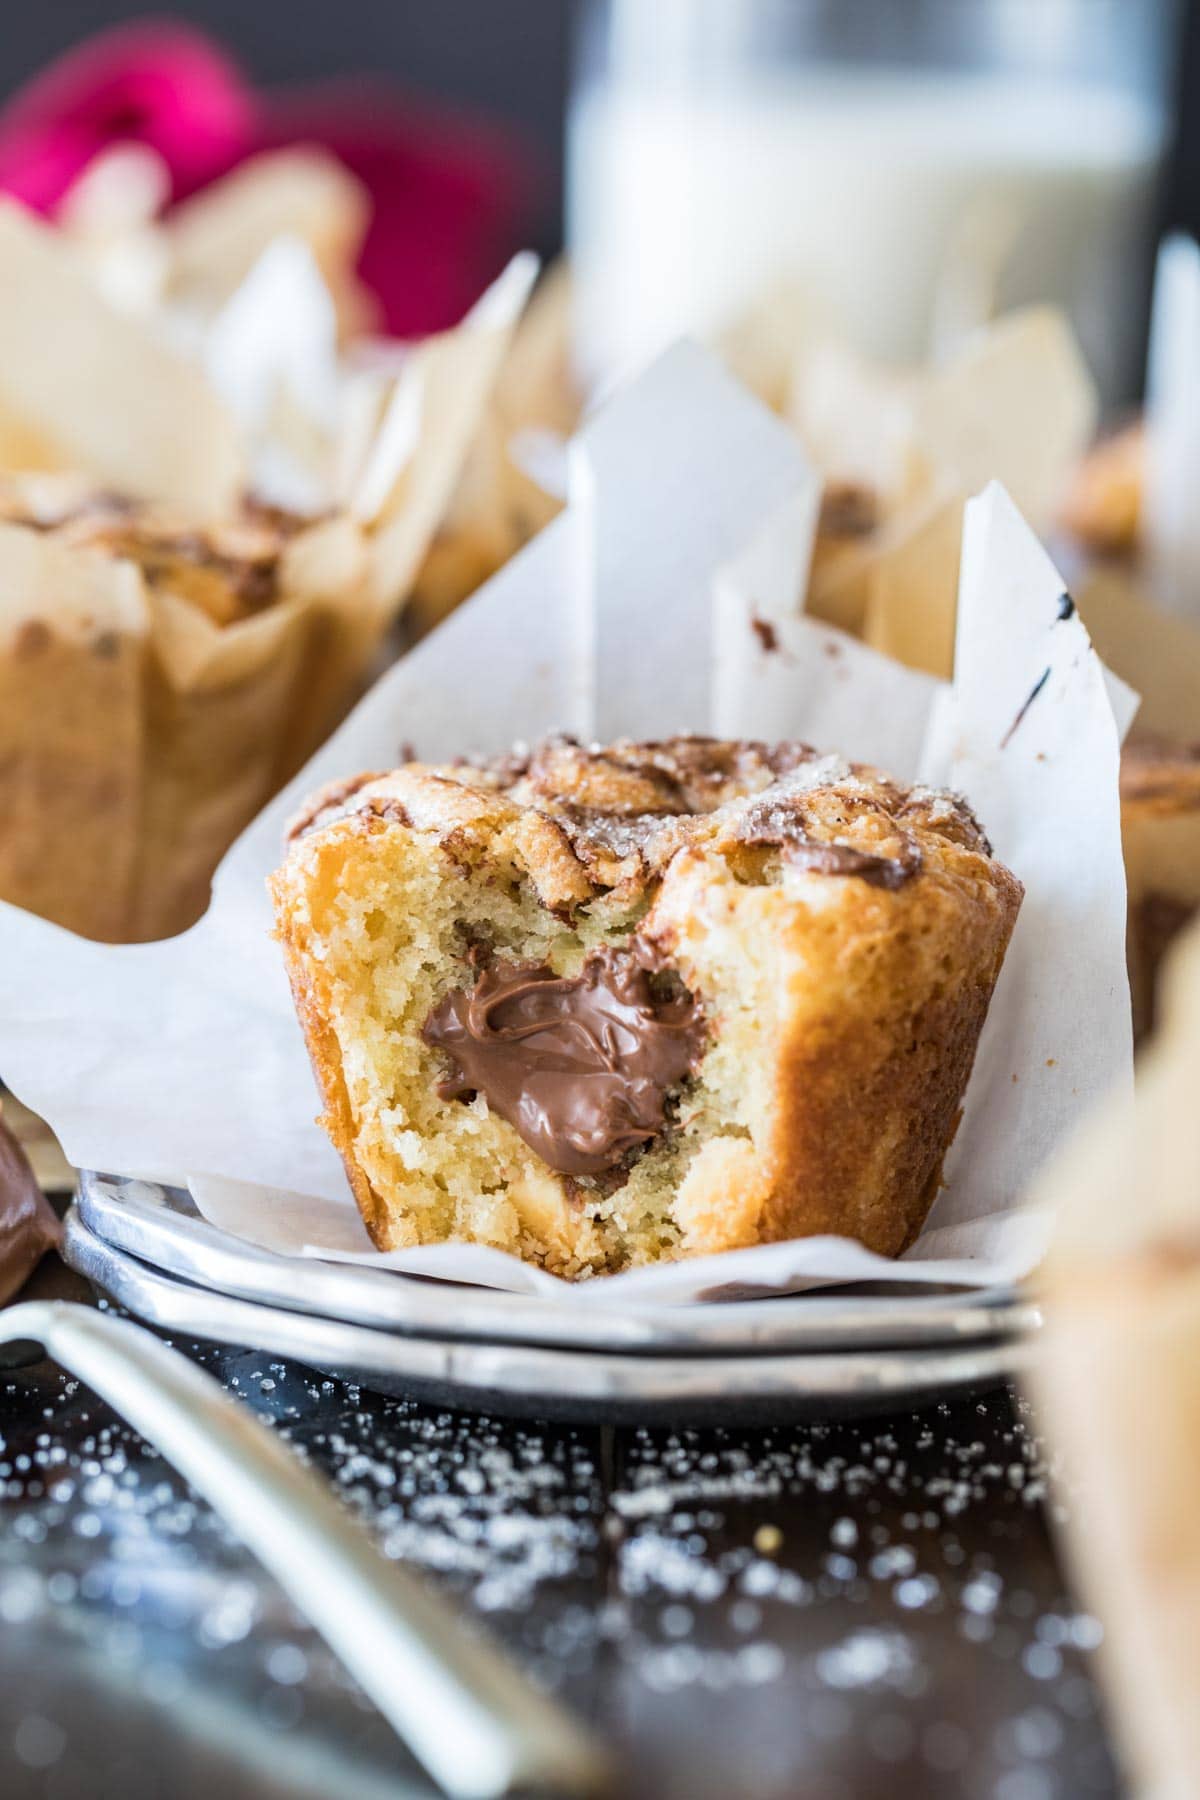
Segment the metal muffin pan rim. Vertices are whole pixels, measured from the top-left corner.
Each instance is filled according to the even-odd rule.
[[[862,1350],[980,1342],[1036,1332],[1042,1320],[1035,1304],[1008,1291],[984,1294],[955,1291],[905,1296],[815,1293],[724,1301],[692,1306],[631,1306],[621,1309],[571,1307],[569,1300],[517,1294],[306,1258],[303,1287],[297,1285],[297,1259],[257,1248],[211,1226],[196,1214],[188,1197],[151,1183],[83,1174],[77,1204],[84,1223],[98,1238],[173,1277],[242,1300],[410,1336],[547,1346],[562,1351],[605,1350],[633,1356],[764,1354],[850,1348]]]
[[[787,1418],[864,1416],[990,1388],[1010,1378],[1028,1359],[1029,1343],[1014,1338],[986,1343],[868,1352],[643,1357],[517,1344],[407,1336],[230,1297],[170,1277],[96,1237],[73,1207],[67,1216],[63,1253],[69,1265],[133,1315],[167,1333],[252,1348],[265,1357],[278,1356],[379,1391],[448,1405],[539,1418],[638,1424],[741,1423]]]

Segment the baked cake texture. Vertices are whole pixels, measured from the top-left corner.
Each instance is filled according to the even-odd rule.
[[[1146,429],[1140,420],[1096,444],[1076,469],[1060,515],[1063,527],[1089,551],[1101,557],[1125,557],[1135,555],[1141,539],[1147,452]]]
[[[324,1124],[342,1156],[367,1227],[380,1249],[457,1239],[494,1245],[569,1277],[800,1236],[835,1232],[894,1256],[917,1234],[932,1202],[1022,894],[963,801],[794,744],[683,739],[588,748],[562,737],[493,761],[364,775],[318,794],[295,824],[285,863],[270,880],[287,968],[325,1106]]]
[[[282,556],[288,544],[313,520],[246,497],[236,515],[216,521],[196,521],[174,508],[108,492],[74,475],[0,477],[0,520],[26,526],[73,547],[135,562],[150,590],[171,593],[191,603],[217,626],[228,626],[261,611],[280,597]]]
[[[370,552],[365,528],[345,515],[306,519],[247,499],[218,519],[104,491],[85,476],[55,472],[0,476],[0,897],[91,938],[121,942],[170,936],[195,922],[208,905],[213,871],[230,843],[328,735],[359,693],[388,618],[366,580]]]

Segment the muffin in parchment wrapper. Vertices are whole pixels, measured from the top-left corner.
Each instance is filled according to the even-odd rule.
[[[1036,306],[1002,315],[959,333],[950,352],[922,365],[894,365],[866,357],[851,344],[825,307],[798,278],[769,287],[713,344],[733,373],[793,427],[824,483],[804,610],[917,669],[949,678],[952,664],[964,501],[996,478],[1039,533],[1049,526],[1095,429],[1098,397],[1066,319],[1052,307]]]
[[[1101,438],[1082,460],[1067,491],[1060,512],[1060,523],[1073,539],[1091,554],[1102,559],[1131,555],[1138,549],[1142,535],[1146,468],[1146,429],[1141,419]]]
[[[948,678],[952,673],[964,504],[972,491],[998,476],[1044,535],[1063,527],[1093,557],[1073,575],[1073,595],[1106,663],[1143,696],[1123,781],[1130,906],[1130,968],[1139,1036],[1152,1024],[1155,974],[1167,943],[1200,905],[1200,786],[1196,697],[1200,692],[1200,630],[1150,604],[1131,553],[1136,548],[1146,465],[1145,431],[1134,425],[1090,449],[1098,413],[1094,387],[1066,320],[1052,308],[1032,307],[979,327],[938,363],[909,369],[886,366],[854,352],[799,282],[770,289],[715,345],[732,372],[795,427],[824,481],[805,609],[912,668]],[[562,263],[544,278],[513,339],[450,507],[422,563],[409,613],[416,630],[428,629],[508,559],[558,508],[552,449],[574,431],[583,405],[570,373],[570,273]]]
[[[1129,960],[1136,1033],[1143,1040],[1154,1024],[1156,983],[1165,950],[1200,909],[1200,630],[1192,620],[1156,606],[1128,535],[1131,503],[1126,481],[1136,438],[1117,449],[1105,446],[1099,470],[1085,475],[1072,494],[1068,517],[1088,526],[1087,544],[1059,544],[1059,565],[1069,572],[1071,593],[1103,662],[1139,693],[1141,703],[1122,760],[1122,818],[1129,902]],[[814,578],[817,605],[872,646],[915,668],[945,675],[952,670],[958,564],[957,527],[961,498],[936,499],[880,532],[853,563],[851,550],[830,587],[820,588],[820,551]],[[1101,555],[1085,554],[1100,545]]]
[[[800,282],[774,286],[711,345],[732,373],[793,426],[823,480],[824,494],[806,600],[807,611],[917,668],[945,677],[951,672],[963,504],[992,479],[1000,479],[1038,530],[1049,527],[1095,430],[1096,393],[1066,320],[1052,308],[1036,307],[1006,315],[964,337],[952,355],[923,367],[894,367],[865,358],[851,347]],[[489,432],[480,436],[418,581],[413,612],[423,620],[435,621],[514,552],[557,508],[549,455],[539,455],[539,441],[565,440],[578,424],[584,401],[572,378],[570,350],[570,273],[560,264],[543,281],[515,336],[489,408]]]
[[[1129,962],[1137,1036],[1143,1041],[1155,1024],[1158,978],[1168,949],[1200,911],[1200,633],[1195,612],[1156,605],[1152,483],[1163,471],[1150,451],[1154,418],[1129,424],[1101,440],[1081,464],[1062,510],[1061,523],[1079,552],[1080,568],[1073,587],[1083,616],[1105,662],[1139,691],[1142,703],[1122,763],[1122,823],[1129,896]],[[1171,481],[1187,482],[1187,467],[1171,467]]]
[[[966,493],[990,474],[1000,475],[1043,535],[1055,535],[1058,560],[1069,572],[1072,594],[1104,663],[1137,690],[1142,702],[1122,763],[1122,814],[1129,897],[1129,963],[1138,1036],[1153,1026],[1156,974],[1168,945],[1200,907],[1200,631],[1191,620],[1153,605],[1139,548],[1147,472],[1146,431],[1134,424],[1090,448],[1097,413],[1092,385],[1065,322],[1048,308],[1016,313],[976,332],[939,367],[917,371],[884,370],[857,356],[804,307],[803,296],[780,291],[740,327],[731,344],[735,360],[796,427],[827,480],[806,601],[807,609],[913,668],[946,678],[953,669],[962,509]]]
[[[1122,826],[1129,900],[1129,963],[1136,1034],[1143,1040],[1155,1024],[1158,977],[1168,948],[1200,911],[1200,631],[1189,619],[1155,608],[1144,591],[1138,566],[1129,559],[1110,559],[1087,568],[1077,587],[1079,608],[1101,655],[1143,698],[1121,762]]]
[[[1129,966],[1137,1037],[1142,1040],[1154,1025],[1157,976],[1166,948],[1200,909],[1200,631],[1189,619],[1162,611],[1150,601],[1138,565],[1125,557],[1084,564],[1075,556],[1068,599],[1077,606],[1104,664],[1137,691],[1142,701],[1122,756],[1122,820],[1129,904]],[[945,673],[952,667],[955,613],[952,593],[957,571],[956,519],[962,501],[930,506],[918,520],[863,555],[863,635],[872,646],[916,668]],[[1059,566],[1069,567],[1072,559],[1062,553]]]
[[[795,428],[824,482],[805,610],[913,668],[948,679],[953,667],[963,510],[967,496],[996,476],[1044,536],[1063,528],[1091,557],[1072,574],[1072,592],[1104,660],[1143,696],[1123,780],[1126,853],[1130,895],[1130,968],[1139,1036],[1151,1027],[1156,971],[1167,943],[1200,906],[1200,714],[1200,630],[1150,604],[1135,560],[1146,475],[1145,431],[1135,425],[1091,448],[1098,413],[1094,387],[1066,320],[1052,308],[1032,307],[979,326],[941,361],[913,369],[883,365],[856,353],[799,281],[771,288],[715,345],[731,371]],[[523,450],[571,434],[582,407],[570,370],[570,276],[562,264],[544,280],[517,333],[451,507],[421,568],[411,615],[424,627],[435,622],[507,559],[557,508],[552,485]]]
[[[1200,1761],[1200,1523],[1195,1500],[1200,1481],[1200,1112],[1194,1103],[1200,1076],[1200,932],[1194,927],[1172,955],[1166,976],[1162,1033],[1140,1066],[1136,1095],[1111,1102],[1045,1172],[1033,1200],[1056,1209],[1054,1244],[1038,1280],[1047,1318],[1034,1352],[1028,1383],[1056,1455],[1068,1519],[1062,1539],[1085,1602],[1104,1623],[1101,1665],[1132,1792],[1156,1800],[1192,1800]]]
[[[7,272],[0,298],[0,463],[8,466],[0,506],[0,895],[87,935],[122,942],[171,935],[204,910],[212,870],[231,841],[337,723],[361,690],[450,498],[523,294],[521,273],[458,328],[415,346],[396,373],[355,382],[349,428],[328,449],[337,498],[307,517],[249,500],[246,437],[200,367],[139,318],[112,306],[62,237],[10,204],[0,207],[0,250]],[[22,446],[38,443],[43,474],[30,474]]]
[[[909,665],[947,679],[952,669],[963,504],[990,479],[1001,480],[1035,529],[1045,532],[1094,429],[1097,403],[1094,389],[1066,321],[1051,308],[1032,308],[1006,316],[976,331],[942,362],[917,370],[892,370],[868,363],[837,342],[819,336],[795,357],[786,410],[827,480],[805,609]]]

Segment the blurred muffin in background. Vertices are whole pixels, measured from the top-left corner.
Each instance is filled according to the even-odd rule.
[[[7,272],[0,312],[0,895],[90,936],[126,942],[173,934],[204,911],[212,871],[231,841],[338,723],[365,685],[450,502],[532,276],[519,262],[477,316],[373,366],[351,365],[338,349],[336,310],[310,251],[297,240],[272,241],[209,324],[172,338],[167,307],[142,313],[114,303],[75,240],[8,201],[0,205],[0,250]]]

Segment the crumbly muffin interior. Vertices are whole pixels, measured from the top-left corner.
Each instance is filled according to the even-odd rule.
[[[318,795],[274,884],[297,998],[359,1203],[376,1242],[386,1248],[456,1239],[494,1245],[573,1277],[778,1234],[788,1222],[768,1219],[782,1066],[800,990],[828,978],[848,886],[871,927],[836,978],[868,1013],[880,978],[871,932],[887,929],[898,889],[907,894],[926,850],[981,867],[988,847],[969,811],[951,797],[908,788],[798,746],[718,745],[702,739],[591,751],[558,739],[521,758],[436,771],[415,765]],[[483,969],[525,964],[575,978],[597,951],[631,946],[648,941],[702,1012],[704,1045],[691,1071],[667,1096],[665,1129],[600,1175],[567,1176],[547,1165],[483,1096],[445,1097],[447,1056],[425,1037],[429,1018],[451,993],[472,989]],[[744,1227],[730,1217],[740,1190],[747,1210]]]
[[[382,1215],[378,1226],[390,1245],[468,1238],[527,1255],[532,1244],[557,1244],[559,1265],[569,1274],[656,1260],[673,1250],[680,1233],[671,1202],[699,1145],[715,1137],[745,1138],[751,1134],[753,1083],[733,1064],[738,1033],[711,1035],[697,1073],[668,1098],[668,1130],[608,1179],[566,1178],[549,1169],[480,1095],[470,1102],[439,1097],[446,1059],[421,1037],[425,1021],[447,993],[474,983],[481,947],[500,962],[550,966],[559,975],[576,976],[590,951],[630,943],[646,910],[645,901],[599,897],[565,922],[547,911],[520,862],[458,843],[452,860],[437,839],[414,833],[402,858],[378,835],[313,899],[312,915],[355,1133],[356,1156],[375,1191],[403,1197],[403,1219]],[[759,966],[742,954],[723,967],[713,958],[699,1002],[714,1024],[740,1012],[764,1029],[771,978],[756,944]]]

